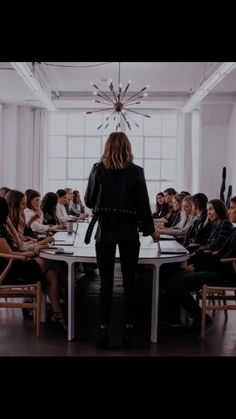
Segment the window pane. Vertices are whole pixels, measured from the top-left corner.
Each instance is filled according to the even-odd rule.
[[[154,138],[146,137],[145,140],[145,150],[144,157],[155,158],[160,158],[161,156],[161,142],[160,138]]]
[[[65,181],[63,180],[50,180],[48,184],[48,192],[52,192],[57,193],[55,192],[59,189],[64,189],[65,187]]]
[[[143,153],[143,137],[139,136],[130,136],[128,137],[129,139],[131,144],[132,150],[132,152],[135,158],[139,158],[142,157]]]
[[[150,204],[154,204],[156,201],[156,196],[159,191],[160,193],[160,183],[158,182],[148,182],[147,180],[147,187],[149,196]],[[153,213],[155,210],[155,205],[153,209],[153,205],[152,206]]]
[[[152,159],[154,160],[145,160],[144,170],[146,179],[160,179],[160,160],[156,160]]]
[[[144,167],[143,162],[143,160],[141,159],[135,159],[134,157],[134,164],[135,164],[143,168]]]
[[[49,131],[51,135],[62,135],[67,133],[67,115],[65,114],[58,113],[54,113],[50,115],[49,124]]]
[[[175,160],[161,160],[161,179],[172,180],[176,179],[175,178]]]
[[[176,189],[176,185],[175,181],[169,181],[171,182],[165,181],[167,182],[161,182],[161,191],[163,191],[168,188],[172,188]]]
[[[158,115],[151,115],[151,118],[144,118],[144,135],[153,135],[157,136],[161,135],[161,114],[156,114]]]
[[[83,194],[82,196],[83,190],[83,185],[84,181],[80,180],[68,180],[66,183],[66,187],[68,188],[72,188],[74,190],[79,190],[79,191],[81,195],[82,198]]]
[[[94,164],[98,162],[98,159],[94,158],[95,159],[85,159],[84,162],[84,178],[88,178],[92,168]]]
[[[52,157],[66,157],[66,137],[64,136],[52,136],[50,137],[49,156]]]
[[[69,137],[68,140],[68,157],[83,157],[84,155],[84,137]]]
[[[68,135],[84,135],[84,123],[85,115],[80,113],[76,113],[74,114],[68,114]]]
[[[131,128],[131,130],[126,131],[126,134],[129,136],[128,132],[129,133],[133,136],[143,134],[143,121],[144,117],[140,115],[136,114],[132,112],[127,112],[125,115],[130,124]],[[136,127],[135,124],[136,122],[139,126],[140,127]],[[132,106],[131,109],[133,109]]]
[[[163,114],[162,125],[162,135],[165,136],[176,136],[177,132],[177,117],[176,113],[165,113],[167,114]]]
[[[162,158],[171,158],[175,159],[176,157],[176,139],[174,138],[163,138],[162,143]]]
[[[61,158],[56,158],[58,159],[51,158],[53,159],[50,159],[49,167],[50,179],[63,179],[64,181],[66,174],[66,160]]]
[[[68,178],[75,179],[79,178],[82,179],[83,179],[84,175],[84,160],[82,159],[68,159]]]
[[[86,122],[85,124],[86,128],[85,133],[86,131],[86,135],[92,135],[97,134],[97,136],[100,132],[101,131],[97,129],[99,125],[101,125],[103,120],[103,116],[101,112],[98,116],[95,112],[94,114],[92,114],[86,115]]]
[[[101,137],[86,137],[85,140],[85,157],[96,157],[100,158],[101,156]]]

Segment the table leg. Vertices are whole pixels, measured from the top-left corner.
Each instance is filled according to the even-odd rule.
[[[159,293],[159,266],[155,265],[153,265],[153,282],[152,299],[152,303],[151,324],[151,342],[156,343],[157,343],[158,321],[158,313]]]
[[[74,310],[75,306],[74,295],[75,288],[74,281],[74,263],[72,262],[73,263],[68,263],[68,341],[74,340],[75,336],[75,315]]]

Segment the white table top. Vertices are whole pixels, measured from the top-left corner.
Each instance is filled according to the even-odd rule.
[[[88,225],[87,223],[80,223],[78,229],[73,246],[67,244],[72,244],[74,238],[74,234],[70,234],[66,232],[57,232],[54,236],[55,240],[59,240],[56,242],[56,246],[64,249],[65,252],[73,252],[73,254],[68,254],[60,255],[55,253],[55,249],[46,249],[42,252],[42,256],[46,253],[54,259],[54,255],[59,259],[70,257],[75,257],[96,258],[95,247],[95,241],[93,237],[95,233],[95,229],[91,237],[91,241],[87,246],[84,242],[84,238]],[[161,240],[160,245],[152,240],[151,236],[145,236],[147,237],[140,236],[140,248],[139,259],[172,258],[180,257],[185,255],[178,255],[178,251],[185,251],[184,247],[175,240]],[[169,248],[172,250],[171,254],[160,254],[160,246],[166,250]],[[119,250],[117,245],[116,254],[116,258],[119,258]],[[172,253],[174,248],[176,250],[176,254]],[[188,254],[187,250],[185,256]]]

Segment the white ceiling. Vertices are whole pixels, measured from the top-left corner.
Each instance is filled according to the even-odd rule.
[[[197,90],[201,83],[213,73],[222,63],[204,62],[120,62],[120,80],[124,87],[129,79],[132,79],[132,83],[129,89],[130,92],[136,92],[141,89],[147,84],[151,85],[148,90],[150,99],[154,98],[158,100],[158,97],[174,97],[181,96],[186,102],[190,94]],[[115,89],[117,89],[119,68],[119,63],[115,62],[106,63],[84,62],[46,62],[42,63],[35,63],[34,69],[35,75],[39,80],[44,89],[50,92],[56,92],[59,98],[55,99],[55,104],[57,108],[75,106],[76,100],[87,99],[91,102],[91,107],[94,107],[91,101],[91,93],[93,89],[90,83],[91,79],[103,91],[108,91],[107,80],[112,79]],[[10,62],[6,63],[1,62],[0,65],[0,103],[13,103],[21,105],[37,106],[41,106],[34,94],[13,68]],[[214,94],[234,94],[236,91],[236,70],[233,70],[222,82],[217,85],[213,91]],[[32,67],[32,63],[28,63],[29,67]]]

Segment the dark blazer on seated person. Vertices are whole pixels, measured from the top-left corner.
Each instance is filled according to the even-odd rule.
[[[229,275],[230,278],[235,278],[235,273],[232,264],[228,263],[223,263],[219,261],[222,259],[232,258],[236,257],[236,228],[233,228],[231,234],[217,253],[209,256],[207,259],[202,261],[195,265],[195,271],[215,271],[224,275]]]

